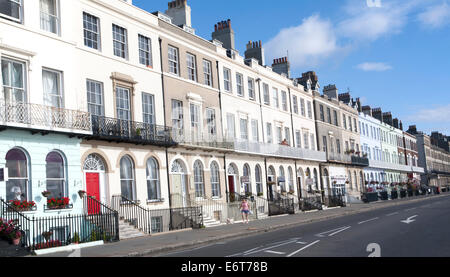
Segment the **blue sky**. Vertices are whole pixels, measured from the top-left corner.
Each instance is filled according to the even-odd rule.
[[[341,93],[349,89],[353,97],[360,97],[365,105],[382,108],[384,112],[390,111],[403,122],[405,130],[412,124],[416,124],[419,130],[429,133],[437,130],[450,136],[450,0],[277,0],[230,0],[222,1],[200,0],[187,0],[192,10],[192,24],[199,36],[209,40],[216,23],[222,20],[231,19],[236,36],[236,48],[243,55],[246,43],[250,40],[254,41],[262,40],[266,53],[266,64],[271,65],[273,59],[284,56],[289,51],[293,77],[301,76],[302,72],[313,70],[318,74],[321,85],[336,84]],[[158,10],[164,12],[167,8],[168,0],[133,0],[134,5],[151,12]]]

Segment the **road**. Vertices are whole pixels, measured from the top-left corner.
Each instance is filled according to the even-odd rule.
[[[408,203],[403,205],[385,208],[325,221],[302,225],[295,227],[243,238],[225,241],[193,249],[164,254],[159,257],[300,257],[367,257],[371,256],[380,257],[450,257],[450,195],[439,198],[431,198],[418,203]]]

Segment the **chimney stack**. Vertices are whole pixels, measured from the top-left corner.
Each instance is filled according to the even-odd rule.
[[[372,111],[372,113],[373,117],[377,119],[382,122],[384,122],[383,119],[383,114],[381,108],[374,108]]]
[[[351,100],[350,92],[349,94],[348,92],[346,93],[339,94],[339,101],[341,101],[346,104],[349,104]]]
[[[214,28],[214,32],[212,34],[212,39],[215,40],[222,42],[223,47],[228,50],[235,50],[235,34],[231,26],[231,20],[229,19],[226,21],[222,21],[217,23]]]
[[[192,27],[191,16],[191,9],[189,5],[188,7],[187,0],[174,0],[176,1],[169,2],[168,5],[168,10],[164,13],[166,14],[172,18],[172,22],[173,24],[181,27],[182,26]]]
[[[370,106],[363,106],[362,108],[362,112],[367,115],[372,117],[372,110]]]
[[[407,131],[408,133],[414,135],[418,134],[417,130],[417,126],[415,125],[411,125]]]
[[[391,112],[385,112],[387,113],[383,113],[383,120],[384,120],[383,122],[391,126],[393,126],[393,121]]]
[[[301,78],[297,78],[299,84],[301,84],[306,90],[308,87],[308,80],[312,81],[311,82],[311,90],[315,91],[318,93],[319,93],[320,87],[317,74],[313,71],[309,71],[305,73],[302,73],[302,77]],[[337,95],[336,98],[337,100]]]
[[[246,59],[254,58],[254,59],[258,60],[259,65],[264,66],[265,64],[265,60],[264,47],[263,49],[262,44],[261,40],[257,42],[248,41],[250,42],[246,45],[245,58]]]
[[[281,75],[282,73],[286,74],[289,79],[290,77],[290,64],[287,57],[282,57],[284,58],[274,59],[272,66],[272,70],[277,73]]]
[[[333,99],[338,99],[338,90],[334,84],[332,86],[331,84],[329,85],[324,87],[324,89],[323,94],[327,96],[328,98]]]
[[[399,129],[399,119],[398,118],[394,118],[393,121],[393,127],[396,127],[394,128]]]

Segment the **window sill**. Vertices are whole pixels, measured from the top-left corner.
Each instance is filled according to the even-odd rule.
[[[160,204],[164,203],[165,199],[163,198],[160,199],[148,200],[147,199],[147,204]]]

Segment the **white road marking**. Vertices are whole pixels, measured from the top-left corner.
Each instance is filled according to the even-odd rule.
[[[390,214],[386,215],[388,216],[390,216],[394,215],[399,214],[399,212],[395,212]]]
[[[244,256],[254,254],[258,252],[260,252],[268,250],[279,247],[285,245],[296,242],[292,240],[290,240],[290,241],[276,245],[269,247],[259,250],[257,250],[250,252],[244,254]]]
[[[307,244],[307,242],[295,242],[298,244]]]
[[[341,230],[335,232],[327,236],[329,236],[330,237],[336,234],[346,230],[352,227],[350,226],[347,227]]]
[[[404,211],[409,211],[417,209],[415,208],[409,208],[411,209],[407,209]]]
[[[287,253],[283,252],[280,252],[268,250],[269,251],[265,251],[265,253],[275,254],[279,255],[283,255]]]
[[[417,217],[419,215],[415,215],[415,216],[410,217],[406,220],[400,222],[402,222],[408,224],[409,224],[415,221],[413,218]]]
[[[319,242],[321,241],[319,240],[318,240],[314,242],[294,252],[288,255],[287,257],[293,257],[291,256],[295,255],[300,252],[318,243]]]
[[[254,248],[250,250],[244,252],[244,254],[254,251],[260,248],[261,247],[258,247]]]
[[[377,216],[376,218],[374,218],[364,221],[358,223],[358,225],[372,221],[379,219]]]
[[[345,227],[342,227],[335,229],[324,232],[317,234],[315,235],[318,237],[325,237],[325,234],[336,231],[337,231],[339,232],[335,232],[338,233],[347,229],[351,227],[349,226]],[[336,233],[334,233],[330,235],[329,236],[335,235],[334,234]]]

